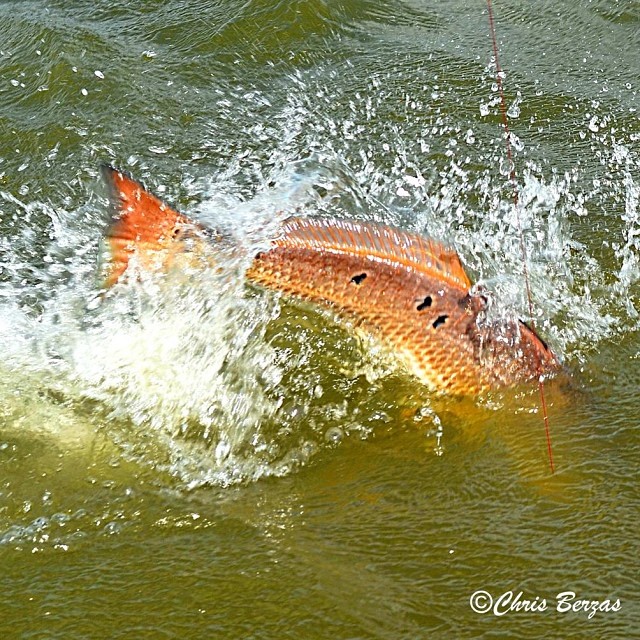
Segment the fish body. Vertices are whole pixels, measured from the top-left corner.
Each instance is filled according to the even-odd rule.
[[[522,322],[508,319],[490,322],[486,317],[487,300],[483,295],[473,294],[470,282],[456,252],[435,241],[386,226],[346,220],[292,218],[286,221],[269,249],[258,254],[246,273],[248,280],[258,285],[329,307],[385,344],[407,368],[432,390],[464,395],[475,395],[494,389],[528,381],[554,372],[560,367],[557,358],[535,332]],[[197,245],[219,237],[171,208],[122,173],[108,166],[105,170],[114,206],[114,222],[109,233],[111,256],[106,278],[109,286],[115,283],[126,271],[133,258],[145,269],[166,268],[178,253],[197,252]]]

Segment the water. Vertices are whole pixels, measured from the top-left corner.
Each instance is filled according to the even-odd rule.
[[[639,120],[640,10],[635,2],[496,3],[495,7],[521,204],[513,209],[484,4],[419,2],[142,2],[104,5],[58,2],[1,2],[0,79],[0,475],[1,633],[3,637],[241,637],[264,638],[637,637],[640,620],[637,556],[640,350]],[[241,273],[281,220],[291,214],[345,216],[395,224],[454,243],[474,279],[493,292],[494,313],[527,316],[517,218],[527,246],[536,324],[567,366],[571,378],[547,386],[556,472],[550,476],[536,389],[493,395],[480,401],[433,398],[373,343],[334,322],[330,315],[244,285]],[[221,270],[174,274],[100,296],[99,264],[108,215],[98,165],[106,161],[120,165],[190,216],[225,230],[233,239],[234,253],[220,257]],[[480,588],[497,597],[511,590],[532,601],[546,599],[547,611],[476,614],[468,601]],[[555,595],[571,589],[579,599],[621,601],[620,612],[557,613]]]

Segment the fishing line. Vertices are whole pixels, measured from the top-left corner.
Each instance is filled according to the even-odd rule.
[[[529,276],[527,252],[520,219],[518,183],[516,179],[515,164],[511,144],[511,134],[508,122],[506,103],[502,80],[504,76],[499,60],[497,39],[492,4],[491,0],[487,0],[489,23],[496,69],[496,79],[500,100],[500,108],[505,138],[507,159],[509,164],[509,180],[513,189],[513,198],[516,214],[516,218],[523,268],[523,273],[531,327],[535,333],[535,328],[532,297]],[[542,375],[540,358],[534,349],[535,355],[540,402],[543,414],[548,456],[551,472],[555,472],[551,441],[549,420],[544,388],[544,380]]]

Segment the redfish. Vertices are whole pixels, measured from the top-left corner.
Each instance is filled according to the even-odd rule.
[[[281,230],[268,249],[256,255],[245,275],[250,282],[328,307],[381,342],[423,383],[432,390],[461,395],[473,395],[551,375],[561,368],[558,359],[541,338],[523,322],[511,319],[487,320],[488,299],[475,292],[456,252],[436,241],[391,227],[352,220],[334,220],[307,218],[290,218],[284,222]],[[198,254],[198,246],[221,240],[216,231],[207,229],[174,210],[125,174],[112,167],[104,167],[104,174],[109,186],[115,218],[107,236],[112,260],[107,264],[106,285],[114,285],[125,273],[134,259],[139,269],[167,269],[178,255]]]

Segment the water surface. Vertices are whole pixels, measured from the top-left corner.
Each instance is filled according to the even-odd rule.
[[[0,2],[0,539],[0,633],[3,637],[224,638],[445,638],[636,638],[640,622],[638,570],[640,323],[640,170],[640,8],[637,2],[496,2],[495,6],[520,203],[513,207],[485,4],[460,2],[111,2]],[[547,384],[556,473],[551,475],[535,388],[473,400],[435,399],[371,342],[336,324],[330,315],[244,285],[241,273],[285,217],[294,214],[350,217],[395,224],[454,244],[472,276],[494,293],[495,312],[527,316],[518,223],[527,249],[536,325],[567,366],[568,377]],[[98,165],[106,160],[126,169],[188,215],[228,232],[239,250],[222,258],[223,271],[172,275],[100,296],[98,266],[108,213]],[[510,590],[548,603],[547,611],[476,614],[468,601],[479,588],[498,596]],[[621,599],[621,611],[588,614],[555,612],[555,594],[570,590],[585,600]]]

